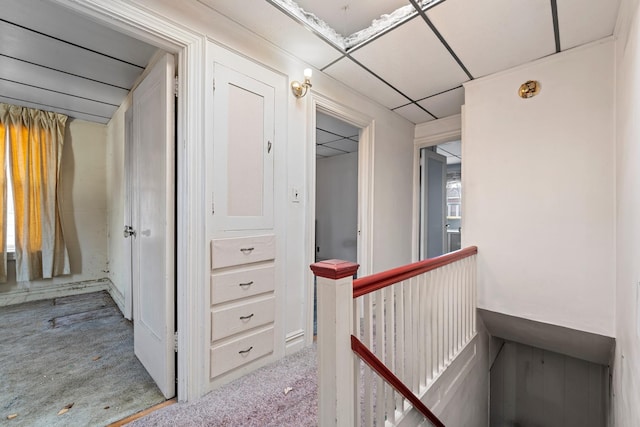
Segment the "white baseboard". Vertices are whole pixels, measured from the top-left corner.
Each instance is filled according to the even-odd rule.
[[[285,355],[288,355],[297,352],[305,347],[305,334],[304,330],[300,329],[292,332],[286,335],[285,342]]]
[[[114,301],[122,314],[126,311],[124,309],[125,301],[124,296],[110,279],[106,279],[108,282],[108,291],[111,297]]]
[[[79,294],[109,290],[109,278],[100,279],[69,283],[65,284],[55,285],[49,287],[27,288],[14,290],[0,294],[0,306],[5,306],[24,303],[27,302],[43,300]]]

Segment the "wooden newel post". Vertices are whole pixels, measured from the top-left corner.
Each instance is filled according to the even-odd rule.
[[[351,262],[338,260],[326,260],[309,266],[317,278],[317,324],[318,382],[318,423],[319,427],[340,426],[350,427],[355,425],[354,362],[354,355],[351,349],[351,340],[353,320],[353,277],[360,265]]]

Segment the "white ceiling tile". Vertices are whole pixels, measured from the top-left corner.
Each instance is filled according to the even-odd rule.
[[[348,139],[343,139],[338,141],[332,142],[325,144],[325,146],[331,148],[340,150],[346,152],[354,152],[358,151],[358,143],[352,140]]]
[[[359,132],[358,128],[330,115],[325,114],[321,112],[318,112],[316,118],[316,128],[321,129],[334,134],[334,139],[338,139],[340,137],[335,137],[336,134],[342,137],[349,137],[358,136]]]
[[[555,41],[550,0],[529,0],[525,1],[499,0],[470,1],[466,0],[448,0],[426,12],[429,18],[465,66],[475,78],[493,73],[540,58],[555,52]]]
[[[320,129],[316,129],[316,143],[321,144],[323,144],[341,139],[341,136],[338,136],[332,133],[324,131]]]
[[[327,147],[323,145],[320,145],[316,146],[316,151],[317,155],[325,157],[329,157],[342,154],[346,154],[343,151],[337,150]]]
[[[469,79],[444,46],[430,29],[421,17],[417,17],[378,38],[352,53],[353,57],[403,93],[418,99],[458,86]]]
[[[428,98],[417,103],[439,118],[447,117],[456,114],[460,114],[462,105],[464,104],[464,88],[460,87]]]
[[[558,3],[558,18],[561,49],[564,50],[590,42],[613,34],[614,29],[616,22],[619,5],[619,0],[560,0]]]
[[[344,58],[324,70],[324,72],[342,82],[353,89],[389,108],[393,108],[407,103],[409,100],[377,78],[372,75],[354,62],[347,58]]]
[[[403,107],[398,108],[393,111],[399,114],[415,124],[424,123],[435,119],[423,110],[414,104],[410,104]]]
[[[304,25],[285,14],[264,0],[247,0],[239,1],[217,0],[199,0],[199,1],[247,28],[297,57],[320,69],[340,57],[341,53],[307,29]]]

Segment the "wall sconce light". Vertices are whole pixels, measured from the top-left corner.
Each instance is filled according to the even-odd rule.
[[[519,89],[518,93],[521,98],[526,99],[530,98],[536,95],[540,92],[541,88],[539,81],[529,80],[521,85]]]
[[[309,67],[304,70],[304,82],[302,83],[295,81],[291,82],[291,87],[293,94],[296,98],[300,98],[305,96],[308,90],[312,85],[310,79],[312,75],[312,71]]]

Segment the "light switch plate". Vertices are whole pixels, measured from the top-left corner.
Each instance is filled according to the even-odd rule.
[[[294,203],[300,203],[302,196],[300,189],[297,187],[291,187],[291,202]]]

